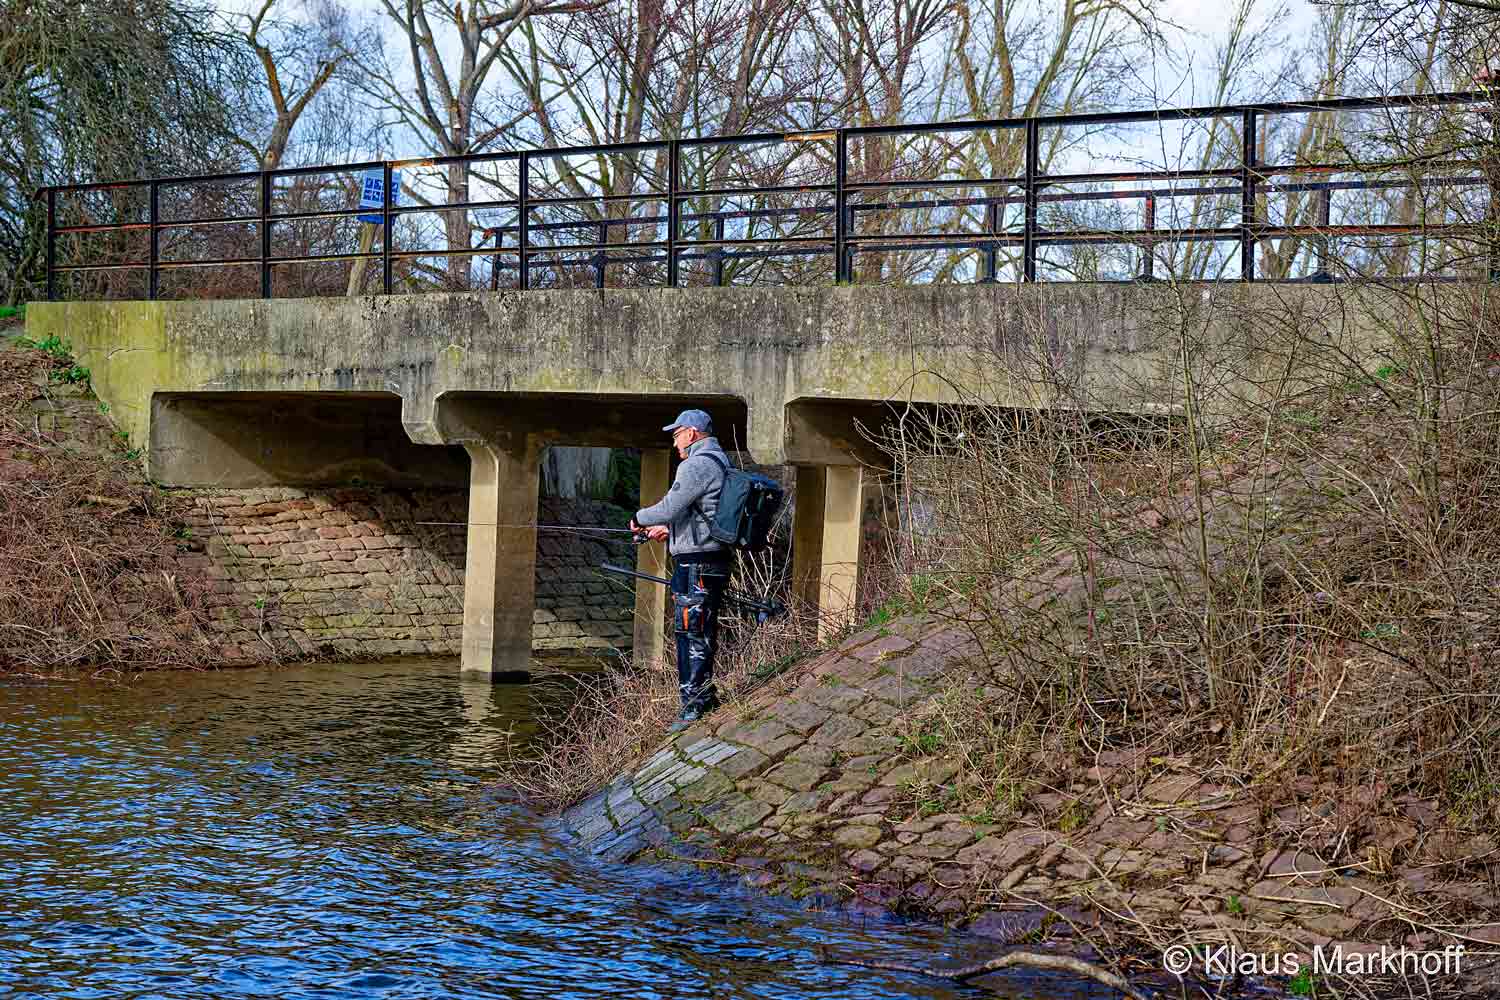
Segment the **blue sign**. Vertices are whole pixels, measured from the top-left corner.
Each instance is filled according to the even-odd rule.
[[[383,209],[384,175],[383,169],[366,170],[362,175],[360,200],[357,208],[362,209]],[[392,171],[392,206],[400,205],[401,180],[400,171]],[[360,222],[380,225],[384,220],[383,214],[362,214],[357,217]]]

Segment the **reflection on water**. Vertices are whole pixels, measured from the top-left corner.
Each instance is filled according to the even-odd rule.
[[[956,997],[994,994],[903,976],[821,965],[813,950],[820,943],[847,954],[921,961],[985,955],[984,945],[927,930],[883,924],[867,928],[760,898],[709,875],[639,866],[612,869],[573,855],[538,818],[485,789],[490,763],[510,742],[531,735],[536,699],[565,688],[555,683],[501,686],[462,681],[452,661],[147,676],[124,684],[0,681],[0,997],[329,997]],[[1105,996],[1052,980],[1005,979],[1008,996]]]

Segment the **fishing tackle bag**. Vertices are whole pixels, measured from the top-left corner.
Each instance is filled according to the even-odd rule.
[[[766,548],[773,524],[784,499],[784,490],[778,482],[766,476],[733,468],[715,453],[706,455],[722,466],[725,476],[717,509],[713,518],[707,517],[699,507],[698,513],[708,526],[710,536],[726,546],[752,552]]]

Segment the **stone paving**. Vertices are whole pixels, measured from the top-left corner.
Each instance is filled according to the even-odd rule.
[[[966,639],[955,631],[911,618],[863,633],[669,740],[639,767],[562,815],[587,850],[612,861],[678,856],[719,858],[765,889],[875,912],[896,911],[939,919],[1009,942],[1075,934],[1102,925],[1129,931],[1135,939],[1307,952],[1314,944],[1366,950],[1388,943],[1424,948],[1462,940],[1471,952],[1500,951],[1500,846],[1494,836],[1452,832],[1428,801],[1396,801],[1360,863],[1326,864],[1307,831],[1329,819],[1316,785],[1303,779],[1287,781],[1287,805],[1271,809],[1241,793],[1204,782],[1188,762],[1108,752],[1070,784],[1030,796],[1012,818],[994,824],[955,814],[926,815],[913,804],[913,789],[943,787],[959,766],[940,754],[916,756],[900,741],[901,724],[965,671]]]

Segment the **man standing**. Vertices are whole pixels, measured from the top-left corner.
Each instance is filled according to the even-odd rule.
[[[636,513],[630,528],[643,528],[653,541],[667,540],[673,563],[671,585],[677,665],[682,708],[677,730],[718,706],[711,673],[717,648],[717,617],[731,569],[732,551],[711,537],[708,524],[716,512],[730,461],[713,434],[711,419],[704,410],[684,410],[666,430],[682,460],[669,491],[659,502]]]

